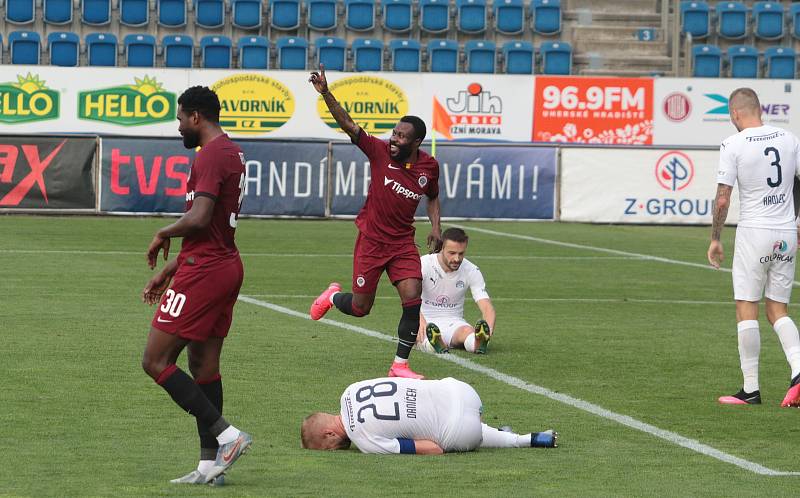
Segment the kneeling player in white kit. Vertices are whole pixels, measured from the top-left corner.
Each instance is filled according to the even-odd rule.
[[[482,403],[474,389],[465,383],[452,378],[437,380],[422,380],[396,377],[366,380],[349,385],[341,396],[341,409],[338,415],[320,412],[314,413],[305,418],[301,427],[302,446],[307,449],[328,450],[346,449],[353,443],[362,453],[401,454],[440,454],[448,452],[465,452],[485,448],[557,447],[558,433],[551,430],[522,435],[504,431],[488,426],[481,421]]]
[[[790,386],[780,406],[800,406],[800,339],[796,325],[787,314],[794,278],[798,237],[793,198],[794,177],[800,177],[800,140],[788,131],[762,123],[760,102],[755,92],[748,88],[739,88],[730,95],[729,104],[731,121],[739,132],[724,141],[720,149],[720,164],[717,178],[718,186],[714,208],[711,242],[707,254],[710,263],[717,269],[724,255],[720,235],[726,218],[733,186],[738,183],[740,203],[740,216],[736,233],[733,266],[733,282],[737,321],[740,362],[744,380],[743,388],[737,394],[719,397],[719,402],[725,404],[761,404],[758,376],[760,341],[757,307],[764,296],[767,318],[777,334],[791,368]]]
[[[440,252],[422,256],[421,261],[423,279],[420,329],[417,337],[417,348],[428,352],[445,353],[450,348],[462,347],[467,351],[481,354],[486,353],[489,341],[494,331],[496,314],[486,289],[485,281],[478,267],[465,258],[468,241],[466,233],[461,228],[448,228],[442,235],[442,248]],[[474,327],[463,319],[465,296],[468,287],[482,315]]]

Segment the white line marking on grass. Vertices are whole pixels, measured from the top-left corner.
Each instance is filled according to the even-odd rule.
[[[654,436],[674,444],[733,465],[757,474],[771,476],[800,476],[800,472],[790,472],[774,470],[761,465],[729,454],[694,440],[635,419],[629,416],[610,411],[592,403],[561,393],[554,392],[544,387],[529,383],[518,378],[478,364],[454,354],[433,355],[440,359],[452,362],[462,367],[485,375],[496,380],[531,393],[541,395],[548,398]],[[337,321],[323,318],[319,322],[389,342],[397,342],[395,338],[379,332]],[[309,321],[309,315],[287,308],[240,294],[238,300]]]

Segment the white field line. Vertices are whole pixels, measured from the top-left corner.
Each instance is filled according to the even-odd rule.
[[[453,354],[433,355],[440,359],[452,362],[462,367],[482,374],[496,380],[531,393],[541,395],[550,399],[646,433],[677,445],[757,474],[771,476],[800,476],[800,472],[790,472],[774,470],[753,462],[732,455],[676,433],[656,427],[628,416],[613,412],[594,404],[565,394],[552,391],[544,387],[526,382],[521,379],[478,364],[468,359]],[[396,342],[395,338],[379,332],[337,321],[323,318],[319,322],[389,342]],[[239,300],[301,319],[310,320],[309,315],[287,308],[240,294]],[[418,350],[415,354],[422,353]]]

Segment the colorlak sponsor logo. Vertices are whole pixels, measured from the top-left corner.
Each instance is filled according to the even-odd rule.
[[[712,199],[661,197],[656,196],[644,199],[635,197],[625,198],[624,215],[629,216],[634,215],[657,216],[705,216],[711,213]],[[663,189],[676,194],[690,186],[694,178],[695,168],[692,160],[688,155],[680,151],[673,150],[665,153],[655,163],[654,176],[659,186]]]

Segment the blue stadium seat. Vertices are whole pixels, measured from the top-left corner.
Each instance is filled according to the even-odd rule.
[[[354,59],[354,71],[358,72],[365,71],[381,71],[383,66],[383,44],[380,40],[374,39],[356,38],[352,43],[351,48]]]
[[[502,49],[504,56],[505,73],[510,74],[533,74],[533,64],[535,52],[532,43],[525,41],[509,41],[504,44]]]
[[[440,33],[448,31],[450,26],[450,9],[448,0],[419,0],[419,20],[421,30],[430,33]]]
[[[495,73],[495,60],[496,48],[495,43],[487,40],[470,40],[465,43],[464,49],[466,60],[466,71],[469,73]]]
[[[187,21],[187,9],[186,0],[157,0],[157,14],[158,24],[163,26],[172,28],[185,26]]]
[[[200,39],[201,65],[202,68],[210,68],[227,69],[231,67],[232,51],[232,42],[227,36],[217,35],[208,35]]]
[[[256,29],[260,27],[262,22],[262,5],[261,0],[231,0],[232,21],[233,26],[244,29]]]
[[[8,42],[11,59],[11,64],[39,64],[40,60],[40,37],[37,32],[29,31],[13,31],[8,34]]]
[[[487,20],[487,6],[485,0],[456,0],[456,21],[457,29],[462,32],[472,34],[482,33],[486,30]]]
[[[781,38],[784,32],[784,13],[780,2],[772,1],[760,1],[754,3],[752,8],[754,28],[754,33],[757,38],[768,40],[773,40]]]
[[[733,78],[758,78],[759,52],[754,46],[742,45],[728,47],[728,58],[730,69],[730,76]]]
[[[119,0],[120,18],[120,23],[124,25],[136,27],[145,25],[149,23],[149,0]]]
[[[710,31],[710,23],[711,19],[710,10],[708,3],[704,1],[689,1],[683,0],[680,5],[681,17],[681,28],[682,32],[691,34],[694,39],[701,39],[707,37]]]
[[[262,36],[245,36],[240,38],[238,42],[239,56],[239,67],[243,69],[268,69],[269,55],[269,43],[266,37]]]
[[[90,33],[85,36],[85,41],[89,66],[116,66],[117,58],[117,40],[116,36],[110,33]]]
[[[128,67],[155,67],[155,61],[156,41],[154,36],[146,34],[129,34],[124,37],[123,44],[126,56],[126,63]]]
[[[719,47],[714,45],[696,45],[692,47],[693,67],[693,76],[698,77],[719,77],[721,72],[721,52]]]
[[[532,0],[531,6],[532,20],[532,28],[535,33],[551,35],[561,32],[561,18],[562,14],[560,0]]]
[[[410,31],[413,25],[413,5],[411,0],[384,0],[383,4],[382,25],[386,30],[398,33],[402,33]]]
[[[5,21],[15,24],[26,24],[34,22],[35,0],[6,0],[5,17]]]
[[[301,37],[281,37],[276,42],[277,56],[279,69],[292,69],[305,70],[308,57],[308,43],[306,39]]]
[[[794,38],[800,39],[800,3],[793,3],[790,7],[789,12],[791,24],[791,33]]]
[[[733,2],[721,1],[716,6],[717,24],[719,36],[728,39],[739,39],[744,38],[747,34],[747,15],[748,11],[745,5],[741,2]]]
[[[458,43],[453,40],[430,40],[427,45],[427,49],[429,57],[429,72],[444,72],[455,73],[458,69]]]
[[[337,4],[336,0],[305,0],[307,10],[306,21],[310,29],[318,31],[328,31],[335,28],[337,24]]]
[[[80,45],[80,38],[76,33],[68,32],[53,32],[48,35],[48,50],[50,54],[50,65],[73,67],[78,66]]]
[[[172,68],[191,68],[193,64],[193,54],[194,50],[192,37],[183,35],[166,35],[162,40],[162,47],[165,67]]]
[[[43,19],[45,23],[58,25],[71,23],[73,16],[72,0],[43,0]]]
[[[282,30],[293,30],[298,28],[300,24],[301,5],[300,0],[270,0],[270,23],[272,27]]]
[[[394,71],[420,72],[421,48],[420,43],[416,40],[411,39],[405,40],[395,39],[390,41],[389,46],[389,52],[391,61],[390,68]]]
[[[495,0],[494,5],[494,9],[495,29],[499,32],[505,34],[520,34],[524,29],[525,14],[524,5],[522,0]]]
[[[195,16],[195,22],[198,26],[209,29],[220,28],[225,24],[225,4],[223,0],[194,0]]]
[[[764,51],[765,73],[765,77],[772,79],[794,79],[796,71],[796,56],[794,50],[789,47],[769,47]]]
[[[550,75],[569,75],[571,72],[572,56],[572,49],[569,43],[563,42],[543,42],[540,47],[540,51],[542,58],[542,73]]]
[[[374,29],[375,25],[375,13],[376,7],[375,0],[345,0],[345,24],[347,29],[355,31],[368,31]]]
[[[106,25],[110,23],[111,19],[111,0],[81,0],[81,22],[88,25],[97,26]]]
[[[324,64],[325,70],[345,71],[346,49],[346,42],[344,39],[335,37],[321,37],[316,40],[316,56],[318,64]]]

